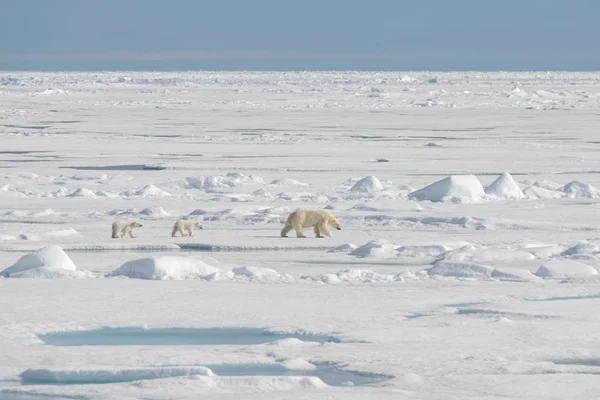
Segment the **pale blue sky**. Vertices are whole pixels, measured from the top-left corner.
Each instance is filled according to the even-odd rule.
[[[600,70],[600,0],[302,0],[168,0],[0,0],[0,70],[184,70],[189,69],[276,70]]]

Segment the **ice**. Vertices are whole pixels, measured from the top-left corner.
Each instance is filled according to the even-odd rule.
[[[575,198],[595,198],[600,197],[600,190],[586,183],[578,181],[573,181],[564,185],[560,190],[565,193],[570,197]]]
[[[375,192],[383,190],[383,185],[376,176],[366,176],[354,184],[348,191],[354,192],[365,193]]]
[[[251,281],[266,282],[285,282],[292,281],[293,277],[288,274],[281,274],[274,270],[273,269],[257,267],[247,266],[241,266],[239,267],[234,267],[232,270],[234,277],[242,277],[246,278]]]
[[[425,200],[433,202],[443,202],[470,203],[482,200],[485,194],[482,186],[479,180],[474,175],[455,175],[436,182],[423,188],[410,193],[409,198],[422,201]]]
[[[598,131],[599,72],[562,71],[499,72],[363,71],[212,71],[32,72],[0,72],[0,270],[15,265],[20,258],[48,246],[59,246],[77,268],[42,263],[0,278],[0,398],[179,399],[424,398],[530,398],[588,400],[597,397],[598,376],[593,365],[565,364],[554,360],[594,360],[596,356],[600,273]],[[306,238],[278,236],[289,213],[298,208],[330,209],[343,225],[331,238],[316,238],[308,227]],[[134,238],[111,239],[109,226],[117,219],[144,222]],[[205,228],[190,238],[170,237],[172,226],[181,217],[201,221]],[[252,340],[223,343],[231,330],[245,334],[253,330]],[[80,382],[34,382],[45,373],[52,379],[67,375]],[[191,369],[209,367],[216,376],[186,375]],[[19,377],[25,371],[42,371],[25,384]],[[61,336],[80,345],[58,345]]]
[[[535,274],[535,275],[546,278],[584,278],[598,275],[598,271],[594,268],[583,263],[558,257],[556,257],[539,267]]]
[[[564,193],[554,190],[534,185],[524,188],[523,192],[527,197],[537,199],[555,199],[563,197]]]
[[[139,211],[139,214],[147,217],[154,218],[163,218],[171,216],[168,212],[161,207],[149,207]]]
[[[126,196],[135,196],[145,198],[152,197],[156,197],[160,198],[173,196],[171,194],[163,190],[152,184],[149,184],[140,189],[136,191],[130,191],[123,194]]]
[[[20,374],[21,379],[24,383],[47,384],[80,384],[93,383],[93,384],[137,381],[182,376],[191,376],[195,375],[210,376],[216,376],[209,368],[203,367],[167,367],[165,368],[139,368],[129,369],[87,370],[61,370],[39,369],[29,369]]]
[[[351,251],[350,255],[362,257],[391,258],[397,255],[396,245],[384,239],[378,239],[369,242]]]
[[[484,265],[473,263],[463,262],[439,261],[432,267],[427,269],[428,274],[431,275],[445,276],[461,278],[468,278],[485,279],[491,277],[494,270],[494,268]]]
[[[74,191],[73,192],[68,194],[67,197],[85,197],[94,198],[99,197],[92,190],[84,188],[79,188]]]
[[[269,185],[280,186],[306,186],[309,184],[304,182],[303,182],[293,179],[288,178],[284,178],[282,179],[277,179],[270,182]]]
[[[316,370],[317,367],[309,362],[301,358],[292,358],[294,359],[289,359],[282,362],[282,366],[285,368],[295,370]]]
[[[346,243],[338,246],[332,249],[328,250],[328,252],[332,253],[339,252],[349,253],[355,250],[358,246],[354,244],[350,243]]]
[[[492,272],[491,277],[500,279],[501,280],[510,280],[528,282],[532,282],[536,283],[543,282],[543,279],[535,275],[531,272],[525,269],[517,268],[495,268]]]
[[[524,198],[525,196],[521,189],[510,174],[505,172],[501,175],[493,182],[489,186],[485,188],[485,193],[489,195],[493,195],[501,199],[516,199],[518,200]]]
[[[0,272],[0,276],[10,277],[14,274],[29,270],[41,268],[50,268],[58,270],[75,271],[77,270],[76,266],[60,246],[54,245],[49,245],[38,250],[32,253],[27,254],[18,259],[16,263]]]
[[[325,284],[338,284],[345,283],[354,284],[385,283],[404,282],[406,278],[412,277],[412,274],[386,274],[378,273],[368,269],[352,268],[334,273],[330,273],[318,275],[305,275],[301,276],[302,279]]]
[[[176,280],[195,279],[210,280],[219,279],[221,270],[202,261],[191,257],[169,256],[158,256],[138,259],[126,262],[118,268],[111,272],[109,276],[113,277],[118,276],[125,276],[130,278],[156,280]]]

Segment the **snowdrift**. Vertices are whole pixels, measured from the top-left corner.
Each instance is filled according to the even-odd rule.
[[[594,268],[588,265],[572,260],[556,257],[539,267],[535,274],[540,277],[549,278],[585,278],[598,275],[598,271]]]
[[[485,194],[483,187],[478,179],[473,175],[454,175],[433,183],[423,188],[407,194],[410,199],[422,201],[441,202],[466,203],[478,202],[484,198]]]
[[[91,277],[94,275],[88,272],[77,271],[76,266],[60,246],[54,245],[49,245],[31,253],[26,254],[19,259],[16,263],[0,272],[0,276],[12,278],[84,278]]]
[[[380,191],[384,188],[382,184],[376,176],[368,176],[361,179],[348,190],[351,192],[368,193],[373,192]]]
[[[178,256],[159,256],[133,260],[127,262],[107,275],[107,277],[122,276],[139,279],[158,280],[183,280],[190,279],[215,280],[221,277],[221,270],[206,263],[198,259]]]

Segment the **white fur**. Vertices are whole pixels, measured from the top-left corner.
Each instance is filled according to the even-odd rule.
[[[134,221],[130,222],[126,221],[115,221],[112,225],[112,238],[123,238],[125,234],[129,234],[131,238],[136,238],[133,234],[133,228],[136,228],[144,226],[142,224]]]
[[[286,237],[287,233],[294,229],[298,238],[302,238],[306,237],[302,233],[303,228],[313,227],[316,237],[321,238],[325,235],[329,237],[333,237],[328,227],[329,226],[336,228],[338,230],[342,230],[339,223],[333,214],[326,210],[298,209],[291,213],[288,217],[285,225],[281,232],[281,237]]]
[[[193,228],[203,229],[202,225],[198,221],[184,220],[178,220],[174,225],[172,231],[172,237],[175,237],[178,231],[182,237],[188,236],[189,237],[193,236]],[[183,232],[185,231],[188,233],[187,235]]]

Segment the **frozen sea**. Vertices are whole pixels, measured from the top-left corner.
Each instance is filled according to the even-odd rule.
[[[156,72],[56,73],[0,71],[0,272],[0,399],[385,399],[597,399],[600,385],[600,132],[600,73],[568,72]],[[328,209],[343,226],[329,238],[316,238],[308,227],[303,238],[279,236],[288,214],[297,208]],[[111,224],[117,220],[141,222],[133,238],[111,239]],[[178,218],[201,222],[193,237],[170,236]]]

